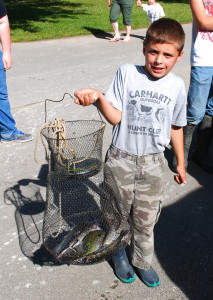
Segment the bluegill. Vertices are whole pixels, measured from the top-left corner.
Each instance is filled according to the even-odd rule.
[[[99,232],[101,231],[101,227],[99,225],[95,224],[91,224],[89,225],[85,223],[82,223],[75,226],[65,235],[60,243],[54,248],[54,251],[57,255],[56,259],[60,261],[63,257],[63,256],[72,257],[79,257],[83,255],[87,252],[87,250],[84,246],[85,242],[82,241],[88,236],[89,239],[90,234],[97,231]],[[88,240],[90,241],[84,240],[89,243],[88,244],[88,248],[90,248],[91,239]]]
[[[82,243],[81,248],[85,250],[85,255],[88,255],[97,251],[102,247],[106,232],[102,230],[95,230],[97,231],[93,231],[87,234],[82,241]]]

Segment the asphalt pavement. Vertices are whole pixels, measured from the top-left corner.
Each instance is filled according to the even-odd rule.
[[[110,33],[76,37],[54,40],[12,44],[13,68],[6,73],[11,109],[19,129],[33,134],[33,142],[21,144],[16,143],[0,144],[0,193],[1,197],[0,208],[0,299],[15,300],[36,300],[40,299],[63,300],[150,300],[172,300],[187,299],[196,300],[213,299],[213,216],[213,175],[205,172],[196,163],[191,163],[186,185],[177,185],[174,180],[174,174],[170,168],[171,158],[171,149],[167,147],[166,156],[168,160],[163,209],[158,223],[155,228],[155,251],[153,266],[159,274],[162,283],[156,288],[148,288],[137,278],[132,284],[123,284],[116,277],[110,264],[106,262],[87,266],[71,265],[56,265],[42,246],[42,228],[46,197],[47,164],[40,165],[35,162],[34,155],[38,131],[45,121],[45,117],[50,121],[61,117],[68,121],[100,118],[94,106],[84,108],[74,104],[72,99],[68,94],[73,95],[76,90],[86,87],[93,87],[105,92],[119,66],[125,63],[144,64],[144,58],[142,52],[143,38],[147,29],[132,30],[131,42],[125,44],[121,42],[109,43]],[[173,71],[183,78],[188,89],[190,73],[191,24],[183,24],[186,35],[186,43],[182,60],[176,65]],[[111,125],[107,124],[104,135],[103,156],[111,141]],[[43,161],[45,157],[44,147],[39,140],[36,156],[38,161]],[[45,109],[45,99],[61,100],[66,92],[64,100],[56,103],[47,100]]]

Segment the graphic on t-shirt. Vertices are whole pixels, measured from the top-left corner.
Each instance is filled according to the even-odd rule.
[[[161,134],[161,128],[163,128],[166,120],[166,111],[167,113],[166,107],[171,104],[171,99],[165,95],[154,91],[148,90],[138,90],[132,91],[129,94],[130,99],[127,104],[128,124],[128,130],[129,134],[157,137]]]
[[[213,0],[203,0],[203,4],[205,8],[206,12],[207,15],[211,17],[213,17]],[[210,32],[206,30],[200,30],[199,33],[202,39],[204,40],[208,40],[212,42],[213,42],[213,33],[212,31]]]
[[[152,106],[146,105],[139,103],[135,100],[130,100],[128,107],[128,112],[130,122],[131,121],[144,121],[147,123],[149,123],[149,118],[152,124],[157,122],[162,123],[165,119],[165,115],[164,108],[153,108]]]

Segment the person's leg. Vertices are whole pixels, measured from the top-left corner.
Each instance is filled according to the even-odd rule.
[[[206,114],[201,122],[198,126],[198,130],[196,147],[195,151],[193,155],[193,160],[199,164],[204,170],[210,173],[213,173],[213,117],[209,115]]]
[[[201,122],[205,115],[208,98],[212,80],[213,72],[213,67],[191,67],[190,84],[188,95],[187,104],[187,125],[184,129],[184,150],[186,169],[188,166],[189,155],[193,144],[195,144],[192,139],[197,125]]]
[[[113,2],[112,0],[112,4],[110,10],[110,21],[112,25],[114,32],[114,37],[111,39],[109,40],[112,42],[120,40],[119,26],[117,20],[119,18],[120,14],[120,6],[117,1],[118,0],[114,0]]]
[[[138,175],[136,176],[135,189],[135,199],[133,205],[133,211],[134,233],[131,245],[131,254],[132,264],[136,267],[142,280],[147,286],[154,287],[160,284],[160,280],[157,274],[151,266],[154,250],[154,227],[158,220],[161,210],[163,189],[164,183],[163,177],[165,169],[165,160],[163,154],[159,154],[157,155],[152,155],[141,157],[141,161],[138,161]]]
[[[110,168],[113,174],[120,192],[123,201],[127,211],[127,213],[130,213],[132,203],[134,196],[133,190],[134,188],[134,175],[133,168],[134,162],[130,161],[124,157],[122,157],[122,151],[118,149],[113,146],[111,146],[107,153],[106,158],[106,163]],[[116,275],[124,283],[129,283],[135,280],[135,273],[133,268],[130,264],[124,248],[123,249],[122,245],[118,252],[112,258]],[[126,178],[126,181],[123,179]]]
[[[6,72],[5,72],[3,63],[2,58],[2,53],[0,50],[0,131],[1,141],[2,143],[13,142],[24,142],[31,141],[33,138],[31,134],[26,134],[18,130],[15,125],[16,125],[15,121],[11,113],[6,82]]]
[[[131,19],[132,9],[134,1],[132,0],[124,0],[122,1],[121,2],[121,8],[123,16],[123,24],[125,25],[126,29],[126,36],[124,40],[122,41],[125,43],[130,41],[131,25]]]
[[[208,99],[206,109],[206,114],[212,116],[213,118],[213,69],[212,71],[212,75],[211,88],[210,90]]]
[[[111,22],[114,32],[114,36],[111,40],[110,38],[111,43],[113,41],[119,40],[120,39],[120,35],[119,30],[118,22],[113,22],[112,24]]]
[[[15,121],[11,113],[9,100],[8,98],[8,94],[6,82],[6,72],[4,69],[4,67],[2,59],[2,53],[0,50],[0,133],[2,138],[7,138],[14,134],[18,132],[17,128],[15,126]]]
[[[131,29],[131,25],[126,25],[126,36],[124,40],[121,42],[125,42],[123,43],[128,42],[131,40],[130,37]]]
[[[199,124],[202,120],[206,112],[207,105],[212,82],[213,72],[213,67],[191,67],[190,85],[188,94],[187,105],[187,124],[190,125],[194,126]]]

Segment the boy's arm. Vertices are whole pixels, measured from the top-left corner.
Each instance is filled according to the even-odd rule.
[[[121,121],[122,113],[122,112],[117,109],[110,104],[107,100],[105,96],[99,91],[94,89],[87,88],[77,91],[74,95],[76,96],[75,103],[84,106],[88,106],[94,103],[95,101],[97,104],[98,108],[103,115],[106,119],[111,125],[116,125]]]
[[[137,7],[142,7],[143,5],[140,0],[137,0]]]
[[[4,57],[2,57],[5,70],[6,70],[10,69],[12,65],[11,48],[10,32],[9,21],[7,15],[3,16],[5,17],[0,18],[0,39],[2,44],[3,56]]]
[[[175,176],[175,180],[180,184],[183,182],[184,183],[186,183],[186,176],[185,165],[184,154],[183,135],[183,128],[172,125],[171,132],[171,140],[175,155],[177,159],[177,168],[176,168],[178,175]]]
[[[199,29],[210,30],[208,31],[213,31],[213,17],[207,15],[206,12],[204,5],[202,0],[190,0],[190,4],[192,12],[193,15]]]
[[[111,0],[108,0],[107,2],[107,6],[110,7],[111,5]]]

